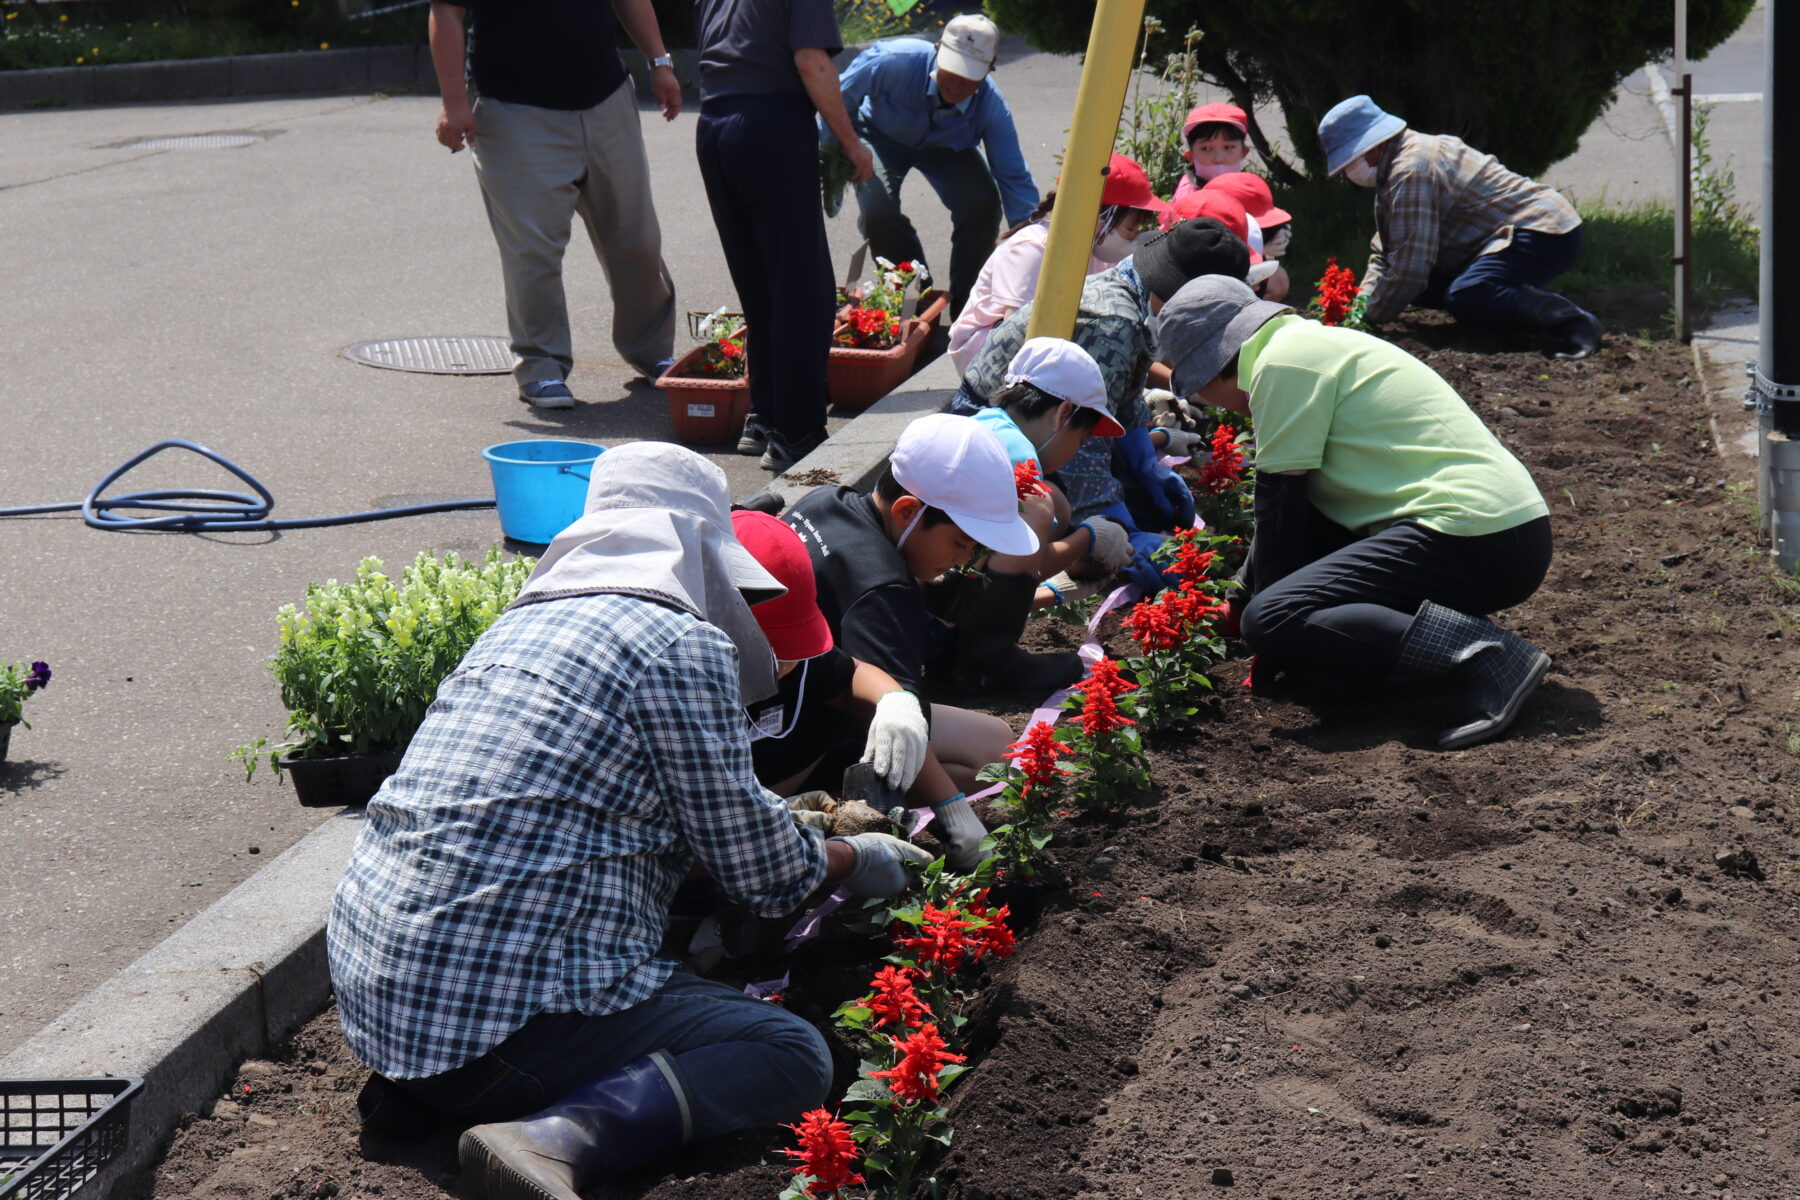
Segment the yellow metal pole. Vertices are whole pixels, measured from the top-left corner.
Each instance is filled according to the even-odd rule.
[[[1099,210],[1104,177],[1114,143],[1143,17],[1144,0],[1099,0],[1092,23],[1043,264],[1028,330],[1029,336],[1069,337],[1073,332]]]

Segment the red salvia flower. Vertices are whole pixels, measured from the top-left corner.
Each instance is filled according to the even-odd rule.
[[[1013,756],[1016,767],[1025,777],[1025,782],[1021,788],[1021,798],[1028,796],[1033,789],[1052,785],[1057,775],[1073,774],[1071,770],[1056,765],[1058,758],[1069,753],[1067,746],[1055,739],[1053,723],[1046,721],[1038,721],[1029,726],[1020,740],[1007,747],[1008,755]]]
[[[1192,631],[1216,620],[1228,610],[1228,603],[1208,594],[1194,580],[1185,580],[1179,589],[1167,589],[1163,594],[1162,603],[1175,614],[1186,629]]]
[[[939,907],[928,902],[924,907],[920,935],[908,937],[895,936],[895,944],[913,953],[920,966],[935,963],[954,973],[970,955],[966,932],[971,924],[956,907]]]
[[[1016,948],[1016,939],[1006,920],[1010,915],[1010,905],[1002,905],[997,911],[989,912],[985,909],[985,890],[980,901],[971,903],[968,910],[973,916],[986,921],[986,925],[973,931],[970,936],[979,946],[977,957],[984,954],[999,958],[1011,957]]]
[[[1083,732],[1090,737],[1134,724],[1133,720],[1122,715],[1117,709],[1116,698],[1138,686],[1123,679],[1119,673],[1119,663],[1109,658],[1101,658],[1090,667],[1088,674],[1074,690],[1083,696],[1084,702],[1080,715],[1080,721]]]
[[[905,969],[890,965],[877,972],[872,982],[873,993],[867,1005],[878,1018],[875,1023],[877,1027],[892,1023],[908,1028],[917,1027],[932,1015],[930,1008],[916,993],[912,974]]]
[[[904,1102],[936,1099],[939,1094],[938,1072],[947,1064],[965,1062],[965,1056],[948,1052],[935,1024],[927,1024],[907,1037],[891,1039],[892,1045],[902,1053],[899,1063],[891,1069],[869,1073],[869,1078],[886,1079],[893,1094]]]
[[[1123,623],[1124,627],[1146,653],[1171,650],[1180,645],[1185,638],[1179,617],[1159,602],[1139,601]]]
[[[857,1148],[848,1125],[830,1114],[827,1110],[820,1108],[804,1114],[797,1125],[786,1126],[794,1131],[800,1144],[799,1150],[784,1148],[782,1152],[800,1164],[791,1168],[792,1174],[810,1177],[805,1193],[812,1197],[829,1197],[847,1187],[863,1183],[865,1177],[854,1170],[857,1162]]]
[[[1048,493],[1049,489],[1042,479],[1038,462],[1034,459],[1027,459],[1015,464],[1013,472],[1016,489],[1021,502]]]
[[[1318,284],[1318,300],[1321,310],[1321,323],[1330,326],[1340,325],[1348,316],[1359,290],[1354,272],[1338,266],[1337,259],[1333,257],[1328,260],[1325,272]]]
[[[1228,425],[1220,425],[1213,435],[1209,459],[1201,471],[1199,484],[1208,494],[1217,495],[1230,489],[1242,481],[1244,465],[1244,455],[1237,443],[1237,431]]]

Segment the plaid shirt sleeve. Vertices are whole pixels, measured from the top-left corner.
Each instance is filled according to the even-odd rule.
[[[1372,260],[1362,284],[1366,297],[1366,319],[1372,324],[1390,321],[1426,289],[1439,250],[1441,194],[1429,157],[1418,152],[1416,139],[1407,138],[1395,152],[1382,187],[1379,208],[1381,249]]]
[[[824,879],[825,859],[822,836],[796,826],[784,801],[761,786],[754,773],[744,711],[740,708],[735,651],[722,631],[701,624],[670,645],[640,677],[631,702],[632,720],[648,758],[657,793],[666,800],[690,848],[724,890],[760,916],[775,917],[795,910]]]

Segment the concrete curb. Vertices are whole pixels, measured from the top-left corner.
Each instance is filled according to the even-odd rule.
[[[93,1196],[124,1194],[126,1181],[156,1162],[183,1113],[198,1111],[217,1096],[242,1062],[269,1052],[319,1011],[330,993],[323,930],[332,892],[343,871],[362,820],[361,811],[347,811],[327,821],[109,981],[100,986],[0,1061],[0,1079],[143,1076],[146,1086],[134,1102],[128,1145],[90,1185]]]
[[[0,72],[0,110],[231,97],[307,92],[405,91],[421,89],[436,93],[436,80],[427,46],[379,47]]]
[[[129,1144],[96,1179],[93,1195],[124,1194],[132,1177],[156,1164],[183,1114],[200,1111],[217,1096],[242,1062],[268,1053],[320,1011],[331,993],[323,932],[333,890],[344,869],[364,814],[348,809],[323,824],[1,1060],[0,1079],[142,1076],[146,1086],[134,1103]],[[867,410],[771,486],[791,504],[818,486],[793,483],[788,476],[823,470],[845,485],[872,488],[903,427],[914,418],[946,407],[960,380],[946,354],[928,365],[896,391]]]
[[[403,45],[187,60],[0,71],[0,111],[37,108],[240,97],[315,92],[420,92],[436,96],[438,85],[428,46]],[[623,49],[620,55],[641,102],[651,101],[648,60],[634,49]],[[697,50],[671,50],[684,89],[692,96],[698,71]],[[841,68],[866,44],[847,48],[836,58]]]

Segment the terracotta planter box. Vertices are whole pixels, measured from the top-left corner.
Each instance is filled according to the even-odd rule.
[[[931,332],[931,327],[917,317],[903,323],[901,336],[894,346],[881,350],[850,349],[833,345],[828,364],[827,391],[834,406],[841,411],[859,412],[869,407],[892,391],[911,375],[917,358]]]
[[[688,444],[714,444],[737,438],[750,411],[750,395],[747,377],[731,378],[696,375],[705,344],[694,348],[675,362],[655,384],[666,392],[676,439]]]
[[[928,329],[934,329],[941,325],[947,311],[950,295],[942,289],[934,289],[921,294],[918,310],[914,319],[926,325]]]

